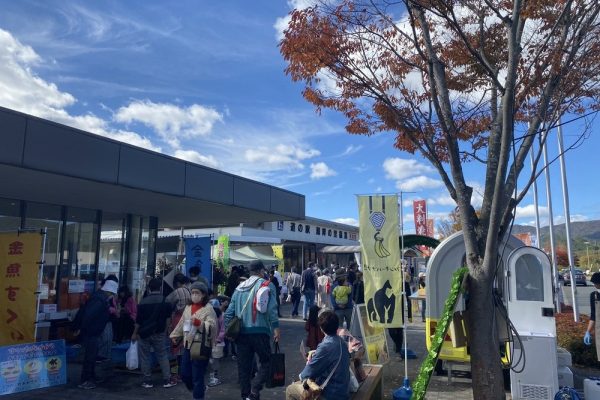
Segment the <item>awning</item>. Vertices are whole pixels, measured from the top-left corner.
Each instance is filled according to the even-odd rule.
[[[273,264],[275,263],[279,263],[279,259],[271,255],[265,254],[256,249],[249,246],[245,246],[235,251],[243,255],[251,258],[255,260],[259,260],[266,264],[269,263]]]
[[[356,245],[354,246],[324,246],[320,251],[320,252],[325,253],[358,253],[361,251],[361,247]]]

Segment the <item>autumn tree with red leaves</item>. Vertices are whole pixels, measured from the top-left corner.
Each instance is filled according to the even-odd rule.
[[[500,240],[508,232],[517,204],[523,199],[539,169],[540,149],[547,139],[543,126],[553,129],[563,115],[581,116],[598,109],[600,58],[599,2],[595,0],[343,0],[320,0],[313,7],[294,11],[279,49],[288,64],[286,70],[291,79],[305,84],[304,97],[319,110],[327,108],[339,111],[347,118],[347,132],[368,135],[382,132],[395,134],[395,145],[399,150],[422,154],[435,168],[458,207],[463,230],[469,271],[470,311],[470,343],[474,399],[505,399],[497,336],[492,321],[493,314],[492,291]],[[471,205],[473,188],[468,185],[463,172],[464,162],[478,162],[485,166],[483,202],[479,216]],[[534,169],[523,171],[529,151],[534,151]]]

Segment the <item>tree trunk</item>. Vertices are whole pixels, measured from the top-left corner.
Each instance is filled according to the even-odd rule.
[[[502,368],[499,351],[499,344],[496,330],[493,323],[494,307],[491,291],[495,266],[487,265],[488,261],[484,260],[483,265],[469,265],[470,275],[468,288],[469,292],[469,337],[473,394],[473,398],[479,400],[498,400],[506,398],[504,389]]]

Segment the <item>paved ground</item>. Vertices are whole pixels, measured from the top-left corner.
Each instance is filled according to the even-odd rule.
[[[84,391],[77,388],[80,369],[80,364],[69,364],[69,382],[64,386],[5,396],[2,397],[7,400],[22,400],[43,398],[47,400],[133,400],[153,398],[160,398],[164,400],[192,398],[190,394],[182,384],[168,389],[157,387],[151,389],[140,388],[141,378],[140,374],[116,368],[107,381],[93,390]],[[282,323],[282,350],[286,355],[286,373],[289,383],[295,378],[304,365],[299,350],[299,344],[304,336],[304,321],[296,319],[283,318]],[[472,399],[468,372],[455,371],[453,381],[450,385],[445,377],[433,376],[427,398],[433,400],[453,400]],[[223,400],[236,399],[240,397],[237,381],[237,364],[230,357],[221,361],[221,378],[224,382],[222,385],[208,389],[206,398]],[[409,379],[414,379],[425,353],[424,323],[419,322],[410,325],[408,332],[408,347],[416,353],[419,358],[408,361]],[[384,368],[384,391],[386,399],[392,399],[391,390],[402,385],[404,366],[398,356],[394,355],[391,360]],[[263,389],[261,398],[267,400],[284,399],[285,388]],[[282,311],[284,316],[290,314],[289,306],[285,305]],[[160,374],[156,372],[154,376],[157,384],[160,380]],[[469,368],[465,366],[457,368],[464,370]],[[392,349],[392,342],[388,339]]]
[[[164,400],[192,398],[183,385],[165,389],[160,386],[150,389],[140,388],[141,378],[139,372],[131,372],[120,368],[112,369],[107,381],[93,390],[84,391],[77,388],[79,382],[80,364],[70,362],[68,372],[68,383],[64,386],[45,389],[2,397],[7,400],[45,399],[50,400],[138,400],[152,398],[160,398]],[[455,365],[453,372],[452,383],[448,382],[447,376],[433,376],[429,386],[427,400],[463,400],[472,399],[469,365]],[[292,381],[303,367],[304,363],[299,351],[299,344],[305,334],[303,321],[298,319],[283,318],[281,323],[282,329],[282,350],[286,355],[286,373],[288,382]],[[206,399],[224,400],[240,398],[237,382],[237,364],[230,357],[221,361],[221,378],[224,383],[218,387],[208,388]],[[426,353],[424,324],[420,322],[411,323],[407,332],[408,338],[408,347],[416,353],[418,359],[408,360],[408,376],[412,382]],[[404,374],[404,364],[397,355],[393,355],[391,360],[384,368],[384,389],[385,399],[392,399],[392,390],[402,385]],[[260,397],[265,400],[285,399],[285,388],[263,389]],[[575,385],[579,390],[582,386],[582,379],[590,374],[599,375],[598,371],[574,369]],[[588,298],[590,288],[578,287],[578,299]],[[285,316],[290,314],[289,305],[284,305],[281,313]],[[160,380],[160,375],[157,371],[154,376],[157,384]],[[566,287],[564,293],[567,299],[570,289]],[[393,344],[388,337],[389,346],[393,350]],[[583,301],[578,300],[584,313]],[[511,399],[508,392],[506,398]]]

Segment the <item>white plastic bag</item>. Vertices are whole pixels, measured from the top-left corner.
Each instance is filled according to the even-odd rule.
[[[129,348],[126,353],[126,368],[130,370],[134,370],[138,368],[139,364],[138,351],[138,342],[136,341],[132,341]]]
[[[358,392],[360,385],[351,367],[349,371],[350,377],[350,381],[349,388],[351,393],[355,393]]]

